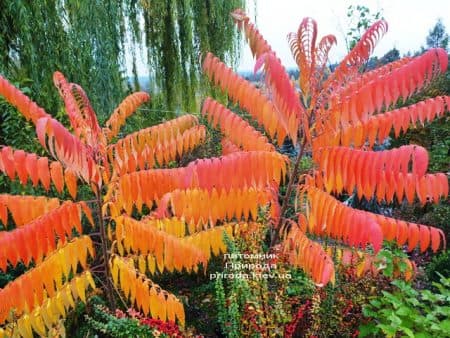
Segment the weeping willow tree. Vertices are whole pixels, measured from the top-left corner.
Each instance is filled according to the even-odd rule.
[[[196,105],[196,94],[200,88],[199,57],[204,50],[212,51],[222,58],[231,61],[238,51],[238,37],[229,14],[235,8],[244,6],[244,0],[61,0],[29,1],[25,0],[0,1],[0,73],[18,81],[31,80],[31,94],[35,100],[50,112],[56,114],[60,103],[52,82],[52,75],[55,70],[59,70],[86,90],[100,118],[106,116],[131,87],[139,87],[138,75],[149,74],[152,90],[168,110],[193,110]],[[140,49],[146,50],[146,60],[142,63]],[[132,82],[126,75],[132,72]],[[127,64],[132,64],[131,69],[127,69]]]

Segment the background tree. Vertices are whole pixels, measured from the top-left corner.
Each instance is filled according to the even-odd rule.
[[[438,19],[437,23],[435,25],[429,32],[429,34],[426,39],[427,47],[430,48],[439,48],[447,49],[449,40],[449,37],[446,31],[446,29],[442,21],[442,19]]]
[[[123,0],[115,2],[104,0],[97,1],[81,0],[64,1],[60,0],[34,1],[14,0],[0,3],[0,73],[16,82],[31,80],[30,88],[35,100],[53,115],[62,107],[52,86],[51,74],[56,70],[61,71],[86,89],[101,121],[105,119],[107,113],[113,109],[128,90],[126,63],[131,61],[135,85],[139,84],[137,60],[141,56],[136,51],[143,46],[147,49],[148,61],[144,61],[142,73],[148,73],[156,85],[154,90],[170,110],[181,109],[193,109],[196,103],[195,94],[199,87],[198,54],[209,50],[231,62],[238,48],[238,38],[228,14],[234,7],[245,5],[243,0],[223,1],[197,0],[187,1],[155,0],[149,1]],[[159,101],[154,97],[155,105]]]

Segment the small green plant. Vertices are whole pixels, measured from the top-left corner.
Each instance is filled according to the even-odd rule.
[[[371,300],[363,308],[363,314],[372,320],[367,323],[360,326],[360,336],[363,337],[370,335],[383,335],[387,337],[396,337],[400,335],[408,337],[447,337],[450,330],[450,278],[446,278],[441,275],[440,283],[432,283],[437,291],[433,292],[429,290],[416,290],[409,284],[402,280],[395,280],[392,283],[395,288],[393,292],[382,291],[383,294]]]
[[[86,320],[89,326],[96,332],[104,335],[110,337],[124,338],[129,337],[154,337],[149,327],[144,325],[141,325],[137,319],[128,317],[118,318],[109,312],[105,306],[96,303],[93,308],[93,316],[86,315]]]
[[[224,233],[224,240],[228,249],[230,261],[226,263],[223,275],[233,277],[232,279],[228,280],[229,291],[226,294],[223,278],[217,278],[215,284],[217,309],[218,311],[218,321],[220,325],[222,333],[227,337],[240,337],[241,315],[244,305],[250,299],[249,286],[245,278],[238,278],[242,272],[240,268],[242,265],[238,260],[239,254],[239,250],[234,242]]]
[[[439,274],[441,274],[445,277],[450,277],[450,249],[438,255],[434,256],[431,261],[427,266],[425,271],[429,280],[437,282],[439,279]]]

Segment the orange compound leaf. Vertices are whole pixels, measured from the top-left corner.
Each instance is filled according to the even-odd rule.
[[[255,151],[247,152],[235,152],[223,157],[197,160],[193,161],[186,167],[188,183],[187,187],[195,187],[210,190],[214,187],[218,189],[244,188],[255,187],[263,188],[274,183],[278,185],[284,180],[287,168],[287,158],[277,152]]]
[[[324,84],[321,93],[322,98],[318,101],[324,103],[328,101],[325,98],[344,84],[348,82],[349,79],[353,79],[359,72],[359,68],[368,60],[377,43],[387,31],[388,27],[387,22],[383,20],[379,20],[372,25],[363,35],[354,47],[339,64],[334,71],[327,79]]]
[[[37,218],[9,232],[0,232],[0,270],[6,271],[8,261],[14,268],[20,261],[29,266],[32,258],[34,262],[40,262],[44,256],[46,256],[56,248],[56,243],[58,240],[62,243],[73,237],[73,230],[75,229],[80,233],[82,232],[81,225],[81,209],[88,210],[79,203],[74,203],[67,201]],[[88,213],[88,218],[91,217]]]
[[[70,282],[66,283],[57,291],[53,297],[47,298],[39,305],[34,307],[32,311],[27,311],[13,322],[8,323],[4,328],[5,336],[12,337],[18,332],[25,337],[32,337],[34,332],[43,337],[51,335],[50,333],[53,327],[57,325],[60,321],[66,317],[69,312],[75,308],[75,301],[80,299],[85,303],[85,294],[90,285],[93,290],[95,286],[92,276],[89,271],[85,272],[75,276]],[[1,336],[1,328],[0,330],[0,338]]]
[[[73,171],[87,182],[91,183],[101,184],[101,179],[97,165],[93,157],[93,148],[82,143],[77,137],[73,135],[59,122],[52,118],[42,118],[37,121],[36,131],[39,141],[44,148],[49,150],[50,154],[61,162],[64,167]]]
[[[163,197],[162,201],[167,199],[170,203],[161,203],[155,213],[161,218],[167,216],[169,204],[174,216],[185,219],[187,223],[194,223],[198,229],[205,223],[215,227],[216,221],[237,219],[238,221],[242,219],[247,220],[251,218],[256,221],[258,207],[271,203],[273,208],[279,208],[278,202],[272,198],[271,192],[266,189],[257,189],[253,188],[245,189],[236,189],[232,188],[228,191],[224,190],[217,190],[214,188],[210,191],[202,189],[194,189],[184,190],[174,190]]]
[[[282,244],[284,253],[287,255],[289,263],[295,266],[302,268],[312,279],[317,286],[322,287],[326,285],[330,282],[334,284],[335,280],[335,268],[332,260],[319,243],[313,242],[305,236],[296,223],[292,222],[291,227],[284,239]]]
[[[4,145],[0,150],[0,171],[6,173],[11,180],[14,180],[17,175],[21,184],[23,185],[27,184],[29,177],[32,181],[33,185],[37,185],[39,180],[47,183],[47,177],[50,177],[48,165],[46,168],[39,168],[43,162],[48,163],[48,159],[44,157],[38,157],[32,153],[26,153],[21,150],[15,150]]]
[[[76,103],[80,110],[82,117],[86,123],[88,128],[87,132],[89,137],[88,138],[88,144],[94,145],[99,143],[106,144],[106,139],[101,135],[102,131],[99,125],[95,111],[94,111],[89,99],[86,94],[82,87],[75,83],[71,83],[71,91]]]
[[[308,212],[309,230],[313,234],[321,236],[326,236],[338,239],[353,247],[360,247],[364,248],[370,243],[376,253],[381,249],[383,238],[383,234],[382,229],[378,223],[369,217],[362,211],[348,207],[330,195],[314,187],[308,187],[307,193],[309,208]]]
[[[50,115],[46,113],[44,109],[40,107],[34,102],[30,99],[18,89],[1,76],[0,77],[0,95],[4,97],[10,104],[17,108],[20,113],[28,120],[31,120],[35,125],[39,118],[46,117],[50,117]]]
[[[143,92],[136,92],[126,97],[119,105],[114,111],[110,117],[105,123],[106,129],[103,130],[108,141],[110,141],[118,135],[120,129],[124,124],[126,119],[134,113],[139,107],[150,99],[150,97],[147,93]]]
[[[228,155],[232,153],[241,151],[241,149],[229,139],[225,137],[221,139],[222,155],[224,156]]]
[[[304,108],[300,101],[299,96],[290,80],[286,71],[280,61],[273,52],[262,55],[255,65],[255,73],[264,63],[265,81],[270,90],[272,98],[272,101],[277,109],[280,113],[283,125],[287,126],[288,136],[292,139],[292,143],[296,144],[300,122],[304,117]],[[283,141],[284,137],[278,136],[278,144],[280,145]]]
[[[109,190],[106,195],[105,202],[113,202],[117,210],[124,210],[131,212],[134,205],[138,205],[139,201],[150,207],[165,194],[176,189],[198,188],[212,190],[212,188],[228,190],[232,188],[263,188],[274,183],[278,186],[286,175],[287,165],[287,158],[276,152],[253,151],[249,152],[238,152],[217,158],[202,159],[191,162],[187,167],[171,169],[160,169],[146,170],[124,175],[118,178],[117,183],[109,185]]]
[[[197,117],[187,114],[161,124],[135,132],[121,139],[115,144],[108,147],[108,153],[110,161],[114,166],[115,172],[120,176],[137,170],[150,169],[157,163],[163,165],[176,159],[176,155],[180,157],[185,153],[192,150],[196,146],[204,141],[206,137],[206,131],[203,126],[199,126]]]
[[[404,101],[413,94],[427,85],[437,76],[447,70],[447,55],[446,51],[440,48],[436,48],[428,51],[421,55],[411,59],[410,61],[394,69],[390,72],[377,77],[373,81],[367,82],[348,93],[343,93],[341,97],[336,98],[336,104],[332,101],[329,109],[335,112],[339,112],[341,117],[339,122],[346,126],[349,122],[366,121],[374,113],[397,103],[401,97]],[[427,119],[433,119],[434,112],[430,111],[427,115]],[[401,120],[394,120],[394,126],[401,125]]]
[[[430,122],[436,118],[443,116],[445,112],[450,110],[449,105],[450,97],[446,96],[438,96],[440,97],[430,98],[412,105],[371,116],[364,122],[360,121],[347,125],[337,129],[333,128],[323,132],[313,140],[313,149],[318,149],[324,146],[352,146],[359,149],[368,143],[370,149],[376,142],[381,145],[389,135],[393,128],[397,137],[401,131],[406,132],[411,125],[415,126],[419,121],[423,126],[425,122]],[[333,117],[337,120],[340,117]]]
[[[58,89],[60,95],[64,102],[66,111],[72,128],[79,139],[92,145],[98,141],[96,137],[92,133],[99,130],[98,123],[95,129],[91,129],[93,125],[89,125],[89,126],[81,109],[81,105],[77,101],[74,95],[73,89],[74,85],[68,82],[62,73],[57,71],[53,76],[53,81],[55,85]],[[90,103],[86,102],[89,106],[90,106]]]
[[[288,122],[269,99],[258,89],[252,84],[235,73],[228,67],[212,54],[208,53],[203,62],[203,70],[210,80],[227,92],[230,98],[244,109],[257,121],[260,126],[263,126],[269,136],[273,139],[277,133],[278,144],[281,145],[285,137],[289,133]]]
[[[308,211],[309,231],[317,235],[325,235],[342,240],[352,246],[357,246],[362,243],[362,247],[370,241],[374,247],[376,253],[382,245],[382,238],[391,241],[395,240],[399,247],[408,243],[408,250],[411,251],[419,244],[422,252],[431,247],[435,253],[441,245],[445,246],[445,237],[442,230],[424,225],[418,225],[371,213],[350,208],[346,206],[326,193],[314,187],[308,187],[308,193],[309,207]]]
[[[438,203],[440,198],[448,196],[448,183],[444,174],[426,174],[428,163],[428,154],[422,146],[408,145],[395,149],[375,152],[358,150],[344,147],[326,147],[318,149],[314,154],[314,160],[319,166],[318,176],[322,176],[323,183],[327,192],[334,192],[339,194],[345,191],[350,193],[357,187],[358,199],[364,196],[367,200],[375,196],[379,201],[384,200],[390,203],[395,195],[400,203],[405,196],[409,203],[413,203],[415,194],[423,204],[430,202]],[[410,167],[412,168],[412,172],[408,172]]]
[[[135,268],[132,260],[113,255],[110,261],[110,265],[113,276],[114,284],[123,291],[126,298],[131,304],[141,311],[147,316],[164,321],[173,321],[177,320],[183,328],[185,324],[185,317],[183,305],[180,300],[173,295],[164,290],[158,285],[154,283],[143,274],[139,273]]]
[[[10,179],[13,180],[18,176],[20,184],[24,185],[29,184],[29,179],[35,188],[40,183],[46,190],[50,190],[50,185],[52,182],[56,189],[60,193],[62,193],[65,183],[68,188],[71,195],[74,199],[76,196],[76,177],[75,181],[71,181],[70,173],[71,169],[65,169],[63,174],[63,169],[61,163],[49,161],[48,157],[39,157],[33,153],[27,153],[21,150],[13,150],[12,148],[4,146],[0,150],[0,172],[7,174]]]
[[[178,255],[179,261],[177,267],[180,272],[184,267],[188,272],[197,269],[197,265],[201,263],[206,267],[207,261],[206,257],[199,249],[183,240],[158,229],[143,222],[137,221],[127,216],[120,216],[115,218],[116,226],[116,235],[119,252],[123,250],[128,253],[139,253],[142,255],[153,255],[159,263],[158,267],[161,272],[173,266],[172,260],[174,255]],[[176,247],[176,252],[170,249]]]
[[[264,53],[272,51],[271,47],[259,32],[246,14],[242,9],[237,9],[232,12],[231,16],[232,16],[239,29],[244,31],[245,34],[253,55],[256,59],[260,57]]]
[[[293,37],[297,42],[298,49],[297,53],[293,53],[300,71],[300,76],[299,80],[300,88],[304,97],[308,97],[311,90],[311,85],[312,75],[316,66],[316,50],[317,28],[317,24],[315,20],[307,17],[302,20],[297,32]]]
[[[140,220],[145,223],[169,234],[179,238],[185,237],[188,233],[189,228],[187,226],[184,220],[176,217],[157,219],[148,215]]]
[[[208,121],[215,129],[218,125],[223,134],[233,143],[244,150],[249,151],[255,150],[266,151],[274,151],[275,147],[258,131],[252,127],[249,123],[212,98],[208,97],[203,103],[202,114],[207,116]]]
[[[408,251],[412,251],[419,243],[420,247],[420,251],[423,252],[430,248],[435,252],[441,247],[445,248],[446,245],[445,240],[445,236],[442,230],[434,227],[406,222],[383,216],[366,212],[367,216],[370,217],[378,223],[381,227],[385,238],[390,241],[395,240],[399,246],[405,245],[408,242]]]
[[[41,196],[20,196],[5,194],[0,194],[0,222],[6,227],[8,223],[8,210],[11,214],[16,227],[20,227],[57,208],[61,205],[57,198],[49,198]]]
[[[71,276],[77,272],[78,263],[85,268],[88,257],[93,255],[93,244],[91,240],[88,236],[83,236],[73,240],[57,250],[50,255],[41,263],[37,265],[6,285],[0,292],[0,324],[3,324],[9,317],[12,310],[15,316],[19,316],[25,313],[29,313],[34,307],[43,304],[46,298],[45,293],[50,298],[56,295],[58,291],[63,288],[63,279],[68,280]]]

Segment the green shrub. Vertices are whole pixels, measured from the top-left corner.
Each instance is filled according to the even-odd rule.
[[[437,291],[433,292],[429,290],[416,290],[409,284],[401,280],[395,280],[392,283],[395,288],[393,292],[382,291],[382,295],[376,297],[363,307],[363,315],[373,320],[360,326],[360,336],[364,337],[369,335],[374,336],[382,335],[388,337],[396,337],[400,335],[406,337],[447,337],[450,330],[450,278],[446,278],[441,275],[440,283],[433,283]]]

